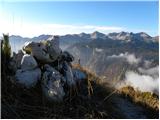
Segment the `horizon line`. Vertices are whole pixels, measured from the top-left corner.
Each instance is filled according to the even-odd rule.
[[[106,34],[107,33],[99,32],[99,31],[89,32],[89,33],[86,32],[80,32],[80,33],[63,34],[63,35],[59,35],[59,34],[39,34],[39,35],[36,35],[31,37],[27,37],[27,36],[19,35],[19,34],[12,34],[11,35],[9,33],[1,33],[0,37],[2,37],[3,36],[3,34],[8,34],[9,36],[19,36],[19,37],[23,37],[23,38],[34,38],[34,37],[38,37],[42,35],[65,36],[65,35],[78,35],[83,33],[85,33],[85,34],[93,34],[94,32],[98,32],[107,35],[111,33],[121,33],[121,32],[125,32],[125,33],[133,33],[133,34],[141,33],[141,32],[146,33],[148,35],[152,37],[156,37],[159,36],[159,34],[158,35],[151,36],[150,34],[147,33],[147,32],[143,32],[142,30],[141,32],[129,32],[130,31],[110,32]],[[1,36],[2,35],[2,36]]]

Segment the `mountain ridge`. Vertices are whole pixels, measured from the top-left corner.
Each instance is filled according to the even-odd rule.
[[[129,32],[125,32],[123,31],[118,33],[114,32],[106,34],[96,31],[92,33],[85,33],[83,32],[79,34],[71,34],[61,35],[59,36],[60,40],[60,45],[62,49],[65,49],[72,45],[76,44],[77,43],[86,43],[90,42],[94,40],[101,39],[101,41],[104,40],[108,40],[108,39],[116,41],[129,42],[139,41],[152,42],[156,43],[159,42],[159,36],[152,37],[146,33],[142,32],[136,33]],[[14,49],[12,50],[17,52],[24,43],[28,41],[34,41],[39,42],[37,41],[45,40],[52,36],[53,35],[43,34],[38,36],[30,38],[28,37],[24,37],[17,35],[11,35],[10,37],[11,47]]]
[[[146,36],[150,38],[158,37],[159,35],[154,36],[150,36],[150,35],[144,32],[139,32],[135,33],[131,32],[127,32],[123,31],[119,32],[111,32],[107,34],[97,31],[95,31],[91,33],[87,33],[83,32],[78,34],[71,34],[59,35],[60,37],[64,36],[62,37],[67,36],[78,36],[84,38],[90,38],[88,37],[95,39],[94,37],[97,36],[99,38],[104,38],[105,35],[106,36],[110,36],[108,37],[119,35],[120,36],[129,35],[127,34],[132,35],[145,35],[144,38]],[[40,34],[42,35],[31,37],[23,37],[19,35],[10,35],[10,37],[19,37],[29,39],[43,38],[44,36],[48,36],[49,37],[53,35],[45,34]],[[101,37],[102,35],[103,37]]]

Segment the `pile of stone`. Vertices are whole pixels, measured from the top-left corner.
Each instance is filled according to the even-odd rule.
[[[71,54],[66,51],[62,51],[59,46],[59,39],[57,36],[53,36],[47,40],[45,40],[38,42],[28,42],[24,44],[23,49],[13,56],[13,61],[12,59],[11,64],[16,72],[15,71],[16,82],[24,86],[29,89],[33,87],[40,81],[44,94],[48,99],[56,101],[62,101],[64,97],[67,93],[68,92],[64,90],[65,88],[66,87],[71,88],[75,88],[78,81],[80,81],[84,79],[86,79],[86,74],[76,69],[72,69],[71,63],[74,59],[74,58]]]

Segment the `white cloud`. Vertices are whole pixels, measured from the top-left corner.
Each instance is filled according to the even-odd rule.
[[[134,87],[134,88],[139,90],[143,92],[149,92],[156,93],[158,96],[159,92],[159,66],[157,66],[152,68],[146,69],[142,69],[144,68],[138,69],[138,72],[128,71],[125,73],[125,77],[124,81],[123,81],[117,85],[117,88],[122,88],[120,87],[129,86],[127,85]]]
[[[141,75],[132,71],[128,71],[130,72],[126,72],[126,78],[125,83],[126,85],[130,85],[134,87],[135,88],[139,89],[140,91],[147,92],[152,92],[157,94],[158,96],[159,92],[159,77],[155,78],[149,75]]]
[[[130,54],[126,52],[127,53],[122,53],[118,55],[107,56],[109,57],[107,58],[114,58],[121,59],[125,59],[128,63],[132,65],[133,64],[138,64],[141,60],[141,58],[137,58],[134,54]]]
[[[138,71],[143,74],[153,76],[151,77],[158,78],[159,76],[159,66],[155,66],[157,67],[153,67],[148,69],[141,68],[138,68]]]
[[[152,62],[150,61],[145,60],[144,63],[144,67],[146,68],[139,67],[137,72],[132,71],[128,71],[125,73],[125,77],[124,81],[118,83],[116,87],[119,88],[129,85],[144,92],[152,92],[157,94],[158,96],[159,92],[159,66],[154,67],[150,67]],[[107,56],[109,57],[107,58],[116,59],[125,59],[128,63],[133,65],[133,64],[137,65],[140,61],[141,63],[141,58],[137,58],[134,54],[122,53],[118,55]]]
[[[103,52],[103,49],[97,48],[95,48],[95,51],[98,52]]]
[[[149,68],[150,67],[152,62],[147,60],[144,60],[144,66],[145,68]]]

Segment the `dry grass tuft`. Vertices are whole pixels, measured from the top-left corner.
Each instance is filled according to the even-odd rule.
[[[131,86],[127,86],[122,88],[117,92],[120,92],[118,93],[128,97],[132,98],[132,100],[136,103],[142,104],[143,105],[147,107],[147,106],[153,109],[158,111],[159,109],[159,98],[156,94],[149,92],[142,92],[138,90],[136,90],[132,87]]]

